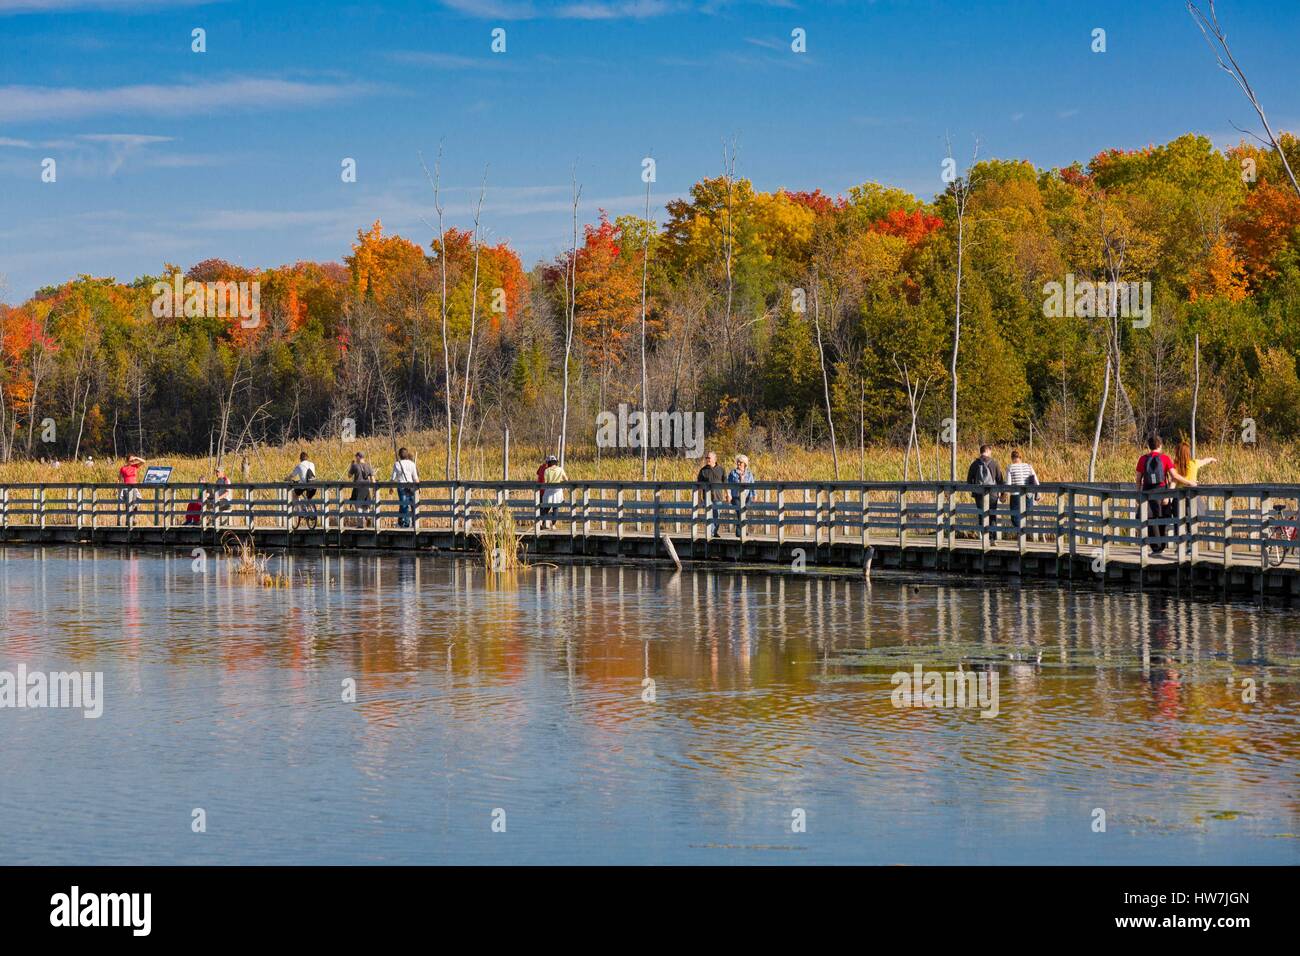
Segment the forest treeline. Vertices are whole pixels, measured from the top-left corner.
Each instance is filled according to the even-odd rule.
[[[835,198],[816,190],[760,192],[735,172],[734,153],[655,223],[633,215],[572,226],[575,247],[528,270],[509,246],[477,241],[474,228],[448,228],[420,237],[386,236],[380,223],[362,231],[341,263],[302,262],[255,272],[215,258],[126,282],[84,275],[0,310],[0,458],[215,452],[305,438],[445,430],[450,471],[461,448],[498,440],[502,428],[533,444],[592,446],[598,413],[624,403],[653,410],[705,412],[708,433],[750,450],[834,444],[851,461],[862,444],[941,442],[950,407],[956,318],[957,414],[962,442],[1037,439],[1049,442],[1129,441],[1150,430],[1187,431],[1194,424],[1203,441],[1235,441],[1248,418],[1263,443],[1300,434],[1300,201],[1275,153],[1246,143],[1222,152],[1203,136],[1186,135],[1164,145],[1131,151],[1109,150],[1070,168],[1041,170],[1026,161],[975,161],[932,202],[869,181]],[[182,272],[194,282],[258,282],[261,312],[256,325],[196,308],[158,317],[155,286]],[[1047,315],[1045,285],[1070,281],[1150,283],[1150,323],[1083,308]],[[1282,144],[1292,168],[1300,168],[1300,139],[1286,135]]]

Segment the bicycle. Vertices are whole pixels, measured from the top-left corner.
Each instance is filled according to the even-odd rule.
[[[1273,505],[1274,521],[1278,522],[1285,521],[1286,525],[1272,524],[1269,529],[1267,540],[1277,542],[1266,547],[1267,559],[1270,567],[1280,567],[1284,562],[1290,549],[1289,545],[1295,541],[1297,533],[1296,521],[1299,516],[1296,511],[1287,511],[1285,504],[1278,503]]]
[[[313,500],[315,493],[315,489],[294,489],[291,507],[291,520],[292,530],[298,530],[305,521],[310,531],[317,527],[318,516],[316,506]]]

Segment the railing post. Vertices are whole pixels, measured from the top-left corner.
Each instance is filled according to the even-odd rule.
[[[1226,570],[1231,566],[1232,560],[1234,530],[1233,499],[1230,493],[1224,496],[1224,532],[1223,555],[1223,566]]]
[[[1268,571],[1268,540],[1271,529],[1269,525],[1272,519],[1268,516],[1271,509],[1272,496],[1267,494],[1260,497],[1260,553],[1261,589],[1264,583],[1263,575]],[[1288,555],[1287,551],[1283,550],[1284,561]]]
[[[1026,526],[1029,520],[1027,504],[1028,496],[1022,492],[1015,496],[1014,502],[1009,495],[1008,505],[1014,509],[1014,513],[1018,516],[1018,521],[1012,521],[1016,524],[1017,544],[1017,551],[1022,560],[1026,549]]]
[[[582,515],[583,517],[582,525],[583,549],[585,555],[587,548],[587,541],[590,531],[590,485],[584,485],[583,490]]]
[[[827,537],[828,545],[834,546],[836,538],[836,505],[835,498],[836,490],[833,484],[827,487]]]
[[[981,497],[980,508],[980,546],[982,555],[988,552],[990,542],[990,524],[992,519],[990,505],[993,495],[987,490],[987,486]]]
[[[785,487],[782,485],[778,486],[777,495],[776,537],[777,541],[778,549],[785,543]]]
[[[1100,552],[1102,560],[1103,576],[1108,565],[1111,534],[1112,503],[1109,494],[1102,492],[1101,497],[1101,541]]]
[[[865,487],[860,490],[860,519],[861,525],[860,529],[861,541],[861,546],[864,551],[869,547],[869,525],[868,521],[869,507],[869,497],[868,492]]]
[[[1189,494],[1187,502],[1188,506],[1187,528],[1189,539],[1189,558],[1190,564],[1194,568],[1200,558],[1199,540],[1199,505],[1200,497],[1198,492],[1194,491]]]
[[[42,486],[39,493],[39,526],[42,530],[45,528],[46,520],[45,516],[46,490],[44,486]]]
[[[625,515],[624,496],[624,491],[623,486],[619,485],[616,492],[616,531],[617,553],[622,554],[622,543],[624,535],[624,519]]]
[[[736,531],[741,533],[735,536],[740,540],[741,544],[745,544],[745,519],[749,517],[749,492],[746,492],[745,485],[740,485],[740,505],[737,506],[736,513]]]
[[[660,541],[660,530],[661,526],[660,513],[660,487],[657,482],[653,490],[653,514],[652,518],[653,536],[656,543],[652,554],[657,553],[658,542]]]
[[[79,531],[83,526],[83,498],[84,486],[78,484],[77,488],[76,511],[76,526]]]
[[[908,517],[906,494],[906,489],[904,485],[897,493],[898,503],[899,524],[898,529],[898,545],[901,552],[905,547],[905,541]]]
[[[697,524],[699,511],[699,505],[703,492],[698,486],[692,490],[691,495],[690,528],[690,538],[693,545],[698,539],[698,528]],[[707,535],[707,525],[706,527],[706,537]]]
[[[1058,560],[1058,574],[1060,558],[1064,556],[1065,540],[1066,513],[1065,509],[1066,497],[1058,490],[1056,496],[1055,548],[1055,552]]]

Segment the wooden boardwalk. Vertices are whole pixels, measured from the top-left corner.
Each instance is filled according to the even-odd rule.
[[[984,489],[957,483],[769,482],[708,488],[690,483],[592,481],[545,487],[562,500],[543,503],[541,486],[523,482],[429,482],[407,487],[405,502],[393,483],[376,483],[359,503],[350,483],[315,483],[313,500],[297,499],[287,483],[227,485],[215,499],[213,486],[196,484],[136,486],[131,493],[116,485],[32,484],[0,485],[0,544],[218,546],[236,536],[252,539],[257,548],[373,549],[476,553],[485,512],[509,513],[531,559],[547,556],[599,560],[670,560],[668,540],[683,561],[745,566],[782,565],[793,571],[822,568],[917,571],[1121,583],[1147,588],[1210,588],[1225,593],[1300,596],[1300,556],[1295,539],[1300,486],[1207,486],[1158,493],[1171,503],[1168,516],[1159,516],[1152,503],[1159,495],[1117,485],[1038,485],[1031,500],[1023,487]],[[1164,545],[1163,554],[1139,545],[1142,540]],[[995,507],[986,491],[1003,496]]]

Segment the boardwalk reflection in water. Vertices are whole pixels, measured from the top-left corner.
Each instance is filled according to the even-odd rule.
[[[5,549],[0,563],[1,667],[104,671],[104,717],[88,721],[75,711],[0,709],[0,823],[8,862],[1113,862],[1299,862],[1296,775],[1300,750],[1300,611],[1202,603],[1128,593],[760,575],[685,573],[614,567],[541,567],[492,581],[477,567],[425,557],[284,557],[294,587],[272,591],[242,583],[213,555],[200,573],[186,553]],[[1002,686],[999,716],[981,720],[976,710],[895,709],[889,675],[917,664],[946,669],[996,668]],[[191,832],[193,809],[206,811],[207,833]],[[1095,808],[1106,810],[1106,833],[1092,832]],[[807,832],[791,832],[795,809],[806,812]],[[356,679],[356,703],[343,701],[346,680]],[[504,809],[505,833],[491,830],[496,808]],[[1254,702],[1243,702],[1243,681],[1254,681]]]

